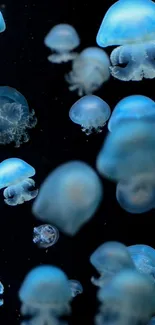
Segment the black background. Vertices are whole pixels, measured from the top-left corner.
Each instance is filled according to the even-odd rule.
[[[38,188],[49,172],[61,163],[76,159],[83,160],[95,168],[95,159],[107,131],[106,126],[101,134],[93,134],[88,137],[82,133],[80,127],[69,120],[68,113],[71,106],[78,98],[77,94],[69,91],[63,75],[71,70],[71,63],[54,65],[47,61],[47,57],[50,53],[49,49],[45,47],[43,41],[45,36],[53,26],[59,23],[69,23],[75,27],[82,40],[78,52],[87,47],[96,45],[95,39],[102,19],[105,13],[114,2],[107,0],[103,1],[97,0],[91,3],[84,0],[46,0],[40,1],[9,0],[0,6],[6,22],[7,28],[5,32],[0,35],[0,85],[12,86],[21,92],[27,99],[30,107],[35,110],[38,121],[36,128],[30,131],[30,141],[17,149],[12,145],[0,147],[0,161],[12,157],[19,157],[33,166],[36,170],[35,180]],[[104,199],[100,208],[93,219],[82,228],[74,238],[70,238],[61,234],[58,242],[46,252],[35,246],[32,241],[33,227],[39,225],[31,213],[32,201],[16,207],[11,207],[4,204],[2,190],[0,200],[0,279],[5,286],[4,305],[0,309],[0,324],[19,324],[21,320],[20,313],[20,303],[18,299],[18,290],[27,272],[32,268],[40,264],[52,264],[62,268],[70,278],[77,279],[81,282],[84,288],[84,293],[76,297],[72,305],[73,312],[70,320],[71,324],[93,324],[93,318],[97,309],[96,297],[96,289],[90,282],[91,275],[97,275],[89,263],[89,256],[100,244],[108,240],[116,240],[128,245],[141,243],[155,247],[154,224],[155,213],[151,210],[148,214],[136,215],[129,214],[121,209],[115,200],[115,184],[103,179],[104,189]],[[141,82],[121,82],[112,78],[95,94],[104,99],[113,109],[117,102],[124,97],[134,94],[143,94],[155,100],[155,80],[145,80]],[[110,54],[111,48],[105,50]]]

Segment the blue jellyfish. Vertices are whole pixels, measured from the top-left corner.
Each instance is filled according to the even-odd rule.
[[[69,280],[71,290],[72,296],[73,298],[77,296],[78,295],[83,293],[83,288],[81,284],[78,280],[76,280],[72,279],[74,280]]]
[[[135,265],[139,272],[149,275],[154,282],[155,282],[155,249],[150,246],[141,244],[136,244],[138,245],[132,245],[127,247],[128,250]]]
[[[39,191],[39,194],[37,198],[34,202],[32,210],[35,216],[42,221],[46,221],[55,226],[63,232],[71,236],[76,234],[80,228],[84,224],[93,216],[102,199],[103,193],[102,184],[98,176],[90,166],[81,161],[71,161],[59,166],[46,178]]]
[[[5,160],[0,163],[0,189],[5,188],[6,188],[3,193],[3,194],[5,198],[4,200],[6,204],[13,206],[24,203],[24,201],[28,201],[36,197],[38,193],[38,190],[33,190],[35,183],[30,177],[34,176],[35,174],[35,169],[27,163],[24,161],[18,158],[10,158]]]
[[[72,121],[77,124],[81,125],[82,129],[82,131],[89,135],[95,130],[97,132],[101,132],[103,127],[106,123],[110,116],[111,112],[109,105],[103,100],[99,97],[94,95],[86,95],[74,103],[69,112],[69,116]]]
[[[8,144],[14,141],[15,147],[19,147],[23,142],[27,142],[29,140],[29,136],[26,130],[35,127],[37,121],[34,110],[30,113],[28,104],[24,96],[19,92],[15,89],[7,86],[1,86],[0,89],[0,144]]]
[[[155,206],[155,179],[153,178],[151,173],[149,174],[143,174],[139,175],[139,174],[135,176],[125,180],[118,183],[116,189],[116,197],[118,202],[122,208],[130,213],[139,214],[146,212],[154,208]]]
[[[129,122],[121,123],[119,127],[114,130],[115,131],[109,133],[97,157],[96,166],[97,164],[97,170],[104,176],[116,181],[120,181],[128,179],[137,175],[148,174],[152,174],[152,182],[155,177],[155,149],[154,151],[155,143],[155,123],[153,122],[148,123],[144,121],[140,121],[134,120]]]
[[[1,281],[0,282],[0,294],[1,296],[4,292],[4,287]],[[4,303],[4,299],[0,298],[0,305],[1,307]]]
[[[155,325],[155,317],[152,317],[148,324],[146,325]]]
[[[102,47],[122,45],[115,49],[114,49],[110,57],[112,65],[110,69],[113,76],[118,79],[125,81],[131,80],[136,81],[142,80],[142,78],[149,78],[151,79],[155,77],[155,27],[154,29],[155,21],[155,3],[150,0],[119,0],[109,8],[102,22],[96,38],[97,44]],[[125,64],[125,67],[120,66]]]
[[[37,227],[34,227],[33,232],[33,242],[39,246],[37,247],[44,248],[48,248],[51,246],[52,246],[58,241],[59,237],[59,232],[57,228],[48,224],[44,224]]]
[[[44,40],[45,45],[51,49],[52,50],[56,52],[56,54],[53,54],[48,57],[48,60],[53,63],[60,63],[75,59],[78,53],[72,52],[70,52],[80,45],[80,39],[76,31],[73,26],[66,24],[59,24],[55,26],[54,26],[47,35]]]
[[[6,29],[6,25],[2,14],[0,11],[0,33],[4,32]]]
[[[72,91],[77,90],[79,96],[83,96],[85,94],[90,94],[94,92],[100,88],[104,82],[108,81],[110,77],[110,70],[109,72],[110,61],[108,56],[105,51],[102,50],[96,47],[91,47],[84,49],[76,58],[72,64],[72,70],[69,74],[65,76],[65,80],[69,83],[69,90]]]
[[[116,273],[125,268],[134,268],[134,265],[131,257],[126,246],[121,243],[117,242],[106,242],[98,247],[92,254],[90,257],[90,261],[100,275],[99,279],[93,278],[92,276],[91,281],[94,285],[102,287],[107,281],[113,277]]]
[[[119,126],[119,124],[125,122],[123,121],[142,120],[149,122],[153,120],[155,121],[155,102],[151,99],[148,97],[140,95],[133,95],[124,98],[118,102],[113,111],[110,118],[108,123],[108,127],[109,131],[113,131],[115,128]]]
[[[69,281],[67,277],[63,271],[56,267],[48,265],[44,265],[36,267],[29,272],[26,276],[20,288],[19,293],[19,297],[22,304],[21,307],[21,314],[24,316],[29,316],[33,317],[28,321],[24,321],[24,325],[52,325],[65,324],[59,320],[60,317],[64,315],[64,316],[69,314],[71,310],[70,303],[72,299],[70,286]]]
[[[100,307],[99,312],[95,319],[95,325],[128,325],[147,324],[155,312],[155,287],[153,281],[147,275],[139,273],[136,269],[130,270],[126,269],[119,272],[112,277],[111,281],[107,282],[99,291],[97,295],[99,300],[101,304]]]

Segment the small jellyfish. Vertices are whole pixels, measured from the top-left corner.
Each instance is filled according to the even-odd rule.
[[[15,89],[7,86],[1,86],[0,89],[0,144],[3,145],[13,142],[15,143],[15,147],[19,147],[24,142],[29,141],[29,136],[26,130],[32,128],[37,124],[37,120],[33,109],[30,113],[29,108],[27,101],[23,95]]]
[[[92,254],[90,257],[90,262],[95,268],[100,275],[99,279],[97,279],[93,277],[91,278],[91,282],[95,285],[101,287],[118,272],[119,272],[123,269],[130,269],[134,268],[134,265],[131,257],[126,246],[121,243],[117,242],[106,242],[98,247]]]
[[[4,32],[6,29],[6,25],[2,14],[0,11],[0,33]]]
[[[1,281],[0,282],[0,294],[1,296],[4,292],[4,287]],[[0,305],[1,307],[4,303],[4,299],[1,299],[0,297]]]
[[[31,177],[35,175],[35,169],[27,163],[24,161],[18,158],[10,158],[5,160],[0,163],[0,189],[5,188],[6,188],[3,193],[3,194],[5,198],[4,200],[6,204],[13,206],[24,203],[24,201],[28,201],[35,198],[38,194],[38,190],[34,190],[35,184],[34,180],[33,180],[29,177]]]
[[[146,212],[154,208],[155,206],[155,180],[152,176],[152,174],[145,174],[139,175],[139,174],[135,176],[123,181],[121,181],[117,184],[116,191],[116,198],[118,202],[122,208],[130,213],[139,214]]]
[[[110,118],[108,123],[108,127],[109,131],[113,131],[115,128],[119,126],[119,124],[125,122],[123,121],[141,120],[146,121],[148,122],[154,120],[155,122],[155,102],[151,99],[148,97],[140,95],[133,95],[124,98],[118,102],[113,111]]]
[[[155,3],[150,0],[120,0],[111,6],[104,17],[97,35],[96,41],[98,45],[102,47],[115,46],[119,45],[111,54],[111,60],[112,66],[110,67],[111,73],[115,78],[125,81],[138,81],[144,78],[149,78],[151,79],[155,77]]]
[[[49,248],[49,247],[54,245],[57,242],[59,238],[59,232],[57,228],[48,224],[44,224],[37,227],[34,227],[33,232],[33,242],[39,246],[41,248]]]
[[[30,271],[25,278],[20,288],[19,293],[19,297],[22,304],[21,309],[21,314],[24,316],[31,316],[31,319],[22,323],[24,325],[51,325],[65,324],[58,319],[62,316],[69,315],[71,310],[70,303],[72,299],[71,291],[69,281],[67,277],[63,271],[56,267],[48,265],[43,265],[35,268]]]
[[[128,250],[135,265],[139,272],[149,275],[154,282],[155,282],[155,249],[150,246],[141,244],[136,244],[138,245],[132,245],[127,247]]]
[[[103,100],[99,97],[94,95],[86,95],[74,103],[69,112],[69,116],[72,121],[77,124],[81,125],[82,129],[82,131],[86,133],[87,135],[91,134],[94,129],[97,133],[101,132],[103,127],[106,123],[110,116],[111,112],[109,105]]]
[[[39,194],[33,205],[32,210],[36,218],[54,225],[63,232],[71,236],[75,235],[83,224],[89,221],[96,211],[102,199],[103,193],[102,184],[98,176],[90,166],[81,161],[71,161],[59,166],[46,178],[39,191]]]
[[[86,94],[90,94],[94,92],[100,88],[104,82],[108,81],[110,77],[110,70],[109,72],[110,61],[108,56],[105,51],[102,50],[96,47],[91,47],[84,49],[76,58],[72,64],[72,70],[69,74],[65,76],[65,80],[69,83],[69,90],[72,91],[77,90],[78,94],[80,97]]]
[[[78,280],[69,280],[71,290],[72,294],[72,296],[73,298],[77,296],[78,295],[83,293],[83,288],[81,284]]]
[[[74,60],[78,53],[72,52],[70,52],[80,45],[80,39],[74,27],[68,24],[59,24],[55,26],[54,26],[47,35],[44,40],[45,45],[51,49],[52,50],[56,52],[56,54],[51,54],[53,55],[48,56],[48,60],[53,63],[58,63],[67,62],[70,60]]]

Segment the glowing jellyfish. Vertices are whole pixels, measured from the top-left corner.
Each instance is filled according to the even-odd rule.
[[[73,91],[77,90],[79,96],[83,96],[85,94],[90,94],[99,89],[105,81],[106,82],[110,77],[110,70],[109,72],[110,61],[108,55],[102,50],[96,47],[89,47],[91,48],[87,48],[81,52],[73,62],[72,65],[72,70],[69,74],[65,76],[65,80],[69,83],[69,90]]]
[[[1,281],[0,282],[0,294],[1,296],[4,292],[4,287]],[[4,299],[1,299],[0,297],[0,305],[1,307],[4,303]]]
[[[77,296],[78,295],[83,293],[83,288],[81,284],[78,280],[69,280],[71,290],[72,294],[72,296],[73,298]]]
[[[155,123],[153,122],[147,123],[143,121],[138,121],[136,120],[120,124],[119,128],[114,129],[114,131],[109,133],[97,157],[97,161],[96,163],[98,171],[104,176],[112,179],[113,180],[120,181],[128,179],[137,175],[152,174],[152,183],[155,178],[155,149],[154,151],[155,143]]]
[[[28,273],[23,282],[19,291],[19,297],[22,304],[21,309],[21,314],[24,316],[28,315],[33,317],[30,321],[25,321],[21,324],[42,325],[51,325],[65,324],[59,320],[59,317],[69,314],[71,309],[69,304],[72,298],[71,293],[69,282],[67,277],[63,271],[56,267],[48,265],[40,266],[33,269]]]
[[[135,270],[123,270],[118,273],[112,277],[111,281],[110,281],[99,290],[98,294],[98,298],[101,304],[99,313],[96,317],[95,321],[96,325],[107,325],[111,324],[116,325],[128,325],[147,324],[147,323],[155,312],[155,289],[153,281],[146,275],[140,273]]]
[[[74,103],[69,112],[69,116],[72,121],[77,124],[81,125],[82,129],[82,131],[86,133],[87,135],[92,134],[93,130],[97,132],[101,132],[103,127],[106,123],[110,116],[111,112],[109,105],[103,100],[99,97],[94,95],[88,95],[83,97]]]
[[[76,31],[73,26],[66,24],[58,24],[52,28],[45,38],[44,42],[47,47],[56,52],[56,54],[53,54],[48,57],[48,60],[53,63],[59,63],[66,62],[70,60],[73,60],[77,55],[77,53],[71,51],[78,47],[80,43],[80,39]]]
[[[5,31],[6,27],[6,25],[2,14],[0,11],[0,33]]]
[[[122,45],[115,49],[114,49],[110,57],[112,65],[110,69],[111,73],[114,77],[124,81],[135,80],[133,81],[138,81],[144,78],[149,78],[151,79],[155,77],[155,65],[154,61],[155,57],[155,31],[154,27],[155,23],[155,3],[150,0],[119,0],[109,8],[104,18],[97,35],[97,44],[102,47]],[[122,67],[123,63],[127,66]]]
[[[131,257],[126,246],[118,242],[106,242],[98,247],[93,253],[90,257],[90,261],[100,275],[99,280],[94,277],[91,278],[91,282],[95,285],[101,287],[118,272],[125,268],[130,269],[130,268],[134,268],[134,265]]]
[[[108,127],[109,131],[112,131],[122,123],[125,121],[140,120],[146,121],[148,122],[154,120],[155,122],[155,102],[151,99],[148,97],[140,95],[134,95],[123,98],[121,101],[118,102],[113,111],[110,118],[108,123]]]
[[[7,86],[1,86],[0,89],[0,144],[8,144],[14,141],[15,147],[19,147],[23,142],[27,142],[29,140],[29,136],[26,130],[35,127],[37,121],[34,110],[30,113],[28,104],[24,96],[19,92],[15,89]]]
[[[155,206],[155,179],[153,178],[151,173],[149,174],[140,174],[118,183],[117,185],[116,192],[116,197],[118,202],[122,208],[130,213],[138,214],[146,212],[154,208]]]
[[[136,267],[141,273],[148,274],[155,283],[155,249],[150,246],[141,244],[136,244],[138,245],[132,245],[128,247],[127,248],[131,256]]]
[[[56,168],[46,179],[39,190],[39,194],[33,205],[33,212],[36,217],[42,221],[46,221],[57,227],[63,232],[69,235],[75,235],[83,224],[85,224],[94,214],[102,199],[103,191],[101,182],[98,176],[92,168],[84,162],[78,161],[70,161]]]
[[[49,248],[49,247],[54,245],[57,242],[59,238],[59,232],[57,228],[48,224],[44,224],[37,227],[34,227],[33,232],[33,242],[39,246],[41,248]]]
[[[24,161],[18,158],[10,158],[5,160],[0,163],[0,189],[5,188],[6,188],[3,193],[3,194],[5,198],[4,200],[6,204],[14,206],[15,205],[24,203],[24,201],[28,201],[36,197],[38,193],[38,190],[34,190],[35,182],[29,177],[31,177],[35,175],[35,169],[27,163]]]

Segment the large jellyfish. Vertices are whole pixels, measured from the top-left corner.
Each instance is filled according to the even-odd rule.
[[[56,54],[51,54],[53,55],[48,56],[48,60],[53,63],[60,63],[75,59],[78,53],[72,52],[70,52],[80,45],[80,39],[74,27],[68,24],[57,24],[59,25],[54,26],[47,35],[44,40],[45,45],[51,49],[52,50],[56,52]]]
[[[94,277],[91,278],[91,282],[95,285],[101,287],[118,272],[119,272],[123,269],[130,269],[134,268],[134,264],[126,246],[121,243],[117,242],[106,242],[98,247],[92,254],[90,257],[90,261],[100,275],[99,280]]]
[[[103,127],[106,123],[110,116],[111,112],[109,105],[103,100],[99,97],[94,95],[86,95],[74,103],[69,112],[69,116],[72,121],[77,124],[81,125],[82,129],[87,135],[92,134],[93,130],[97,132],[101,132]]]
[[[29,140],[29,136],[26,130],[35,127],[37,120],[33,109],[30,113],[29,108],[27,101],[23,95],[15,89],[7,86],[1,86],[0,89],[0,144],[8,144],[14,141],[15,147],[19,147],[23,142],[27,142]]]
[[[133,80],[134,81],[138,81],[144,78],[149,78],[151,79],[155,77],[155,61],[154,63],[155,55],[155,3],[150,0],[119,0],[109,8],[102,22],[96,38],[97,44],[102,47],[122,45],[112,51],[110,59],[112,64],[110,69],[113,76],[118,79],[125,81]],[[122,67],[123,64],[127,66]]]
[[[137,121],[136,121],[121,123],[119,127],[114,130],[115,131],[109,133],[97,157],[97,162],[96,162],[98,171],[104,176],[116,181],[120,181],[128,179],[137,175],[148,175],[152,174],[152,183],[155,178],[155,124],[153,121],[149,123],[145,121]]]
[[[113,276],[111,280],[104,285],[98,292],[98,298],[101,304],[99,312],[95,320],[96,325],[135,325],[140,324],[144,325],[147,324],[155,312],[155,287],[153,282],[150,277],[135,270],[126,270],[121,271]]]
[[[6,29],[6,25],[2,14],[0,11],[0,33],[4,32]]]
[[[112,131],[122,123],[127,121],[138,120],[143,120],[149,122],[153,120],[155,121],[155,102],[151,99],[148,97],[140,95],[133,95],[126,97],[119,101],[115,107],[112,113],[108,123],[108,127],[109,131]]]
[[[58,241],[59,237],[59,232],[57,228],[51,225],[47,224],[44,224],[37,227],[34,227],[33,232],[33,242],[39,246],[37,247],[44,248],[48,248],[54,245]]]
[[[18,158],[10,158],[5,160],[0,163],[0,189],[5,188],[6,188],[3,193],[3,194],[5,198],[4,200],[6,204],[14,206],[20,204],[24,203],[24,201],[28,201],[35,198],[38,194],[38,190],[34,190],[35,182],[30,177],[34,176],[35,174],[35,169],[30,165],[24,161]]]
[[[155,283],[155,249],[150,246],[141,244],[136,244],[138,245],[132,245],[127,247],[128,250],[136,267],[141,273],[148,274]]]
[[[40,189],[39,194],[33,205],[33,212],[36,217],[42,221],[46,221],[55,226],[65,233],[72,236],[79,230],[81,226],[89,220],[94,214],[102,199],[103,191],[101,182],[98,176],[90,166],[81,161],[70,161],[56,168],[45,180]]]
[[[28,273],[23,282],[19,291],[19,297],[22,304],[21,309],[21,314],[24,316],[31,316],[31,319],[22,323],[24,325],[56,325],[65,324],[58,318],[69,314],[71,310],[70,305],[72,298],[70,286],[69,281],[67,277],[63,271],[56,267],[48,265],[40,266],[33,269]]]
[[[107,81],[110,77],[110,70],[109,72],[110,61],[108,55],[102,50],[96,47],[90,47],[83,50],[72,63],[72,70],[69,74],[65,76],[65,80],[69,83],[69,90],[73,91],[77,90],[79,96],[81,96],[93,93],[101,87],[103,83]]]

